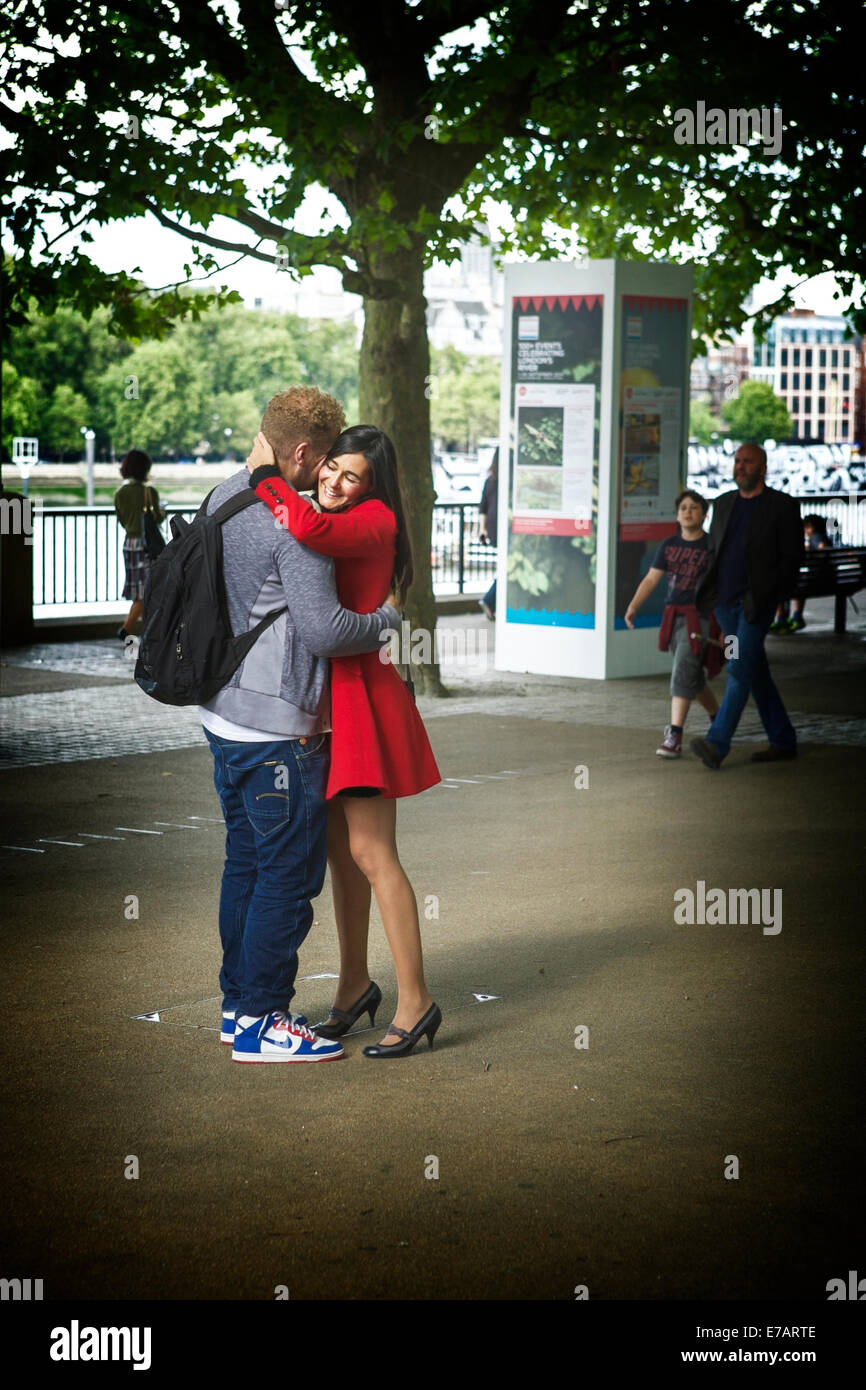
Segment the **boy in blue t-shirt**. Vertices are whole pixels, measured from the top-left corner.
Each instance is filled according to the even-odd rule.
[[[691,701],[696,698],[712,719],[719,708],[716,698],[707,684],[704,668],[704,643],[709,635],[709,620],[700,616],[695,606],[695,590],[709,559],[709,537],[702,527],[709,507],[706,500],[694,490],[684,489],[676,499],[676,515],[680,533],[664,540],[659,546],[648,573],[639,585],[624,615],[627,626],[633,630],[635,614],[667,573],[668,589],[659,642],[661,650],[673,648],[673,666],[671,678],[671,722],[665,729],[662,743],[656,750],[657,755],[667,758],[680,757],[683,731]],[[703,641],[690,636],[700,632]]]

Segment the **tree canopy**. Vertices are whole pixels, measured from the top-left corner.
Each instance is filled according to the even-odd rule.
[[[803,277],[833,269],[847,288],[864,260],[864,226],[857,202],[863,183],[863,91],[847,7],[836,0],[793,6],[785,0],[721,0],[709,7],[694,0],[634,0],[578,5],[569,0],[520,0],[494,5],[464,0],[328,0],[271,7],[245,0],[228,9],[207,0],[123,0],[109,9],[90,0],[20,0],[6,20],[3,117],[17,143],[3,155],[18,192],[8,221],[16,255],[9,303],[14,317],[35,293],[48,304],[69,296],[85,310],[107,300],[122,330],[160,329],[174,316],[200,313],[202,304],[170,290],[144,295],[134,268],[109,276],[88,258],[88,233],[48,246],[45,215],[52,211],[67,229],[148,213],[192,239],[191,269],[213,272],[213,251],[235,251],[301,275],[315,264],[337,266],[347,288],[376,299],[394,291],[372,253],[422,245],[427,258],[448,253],[485,216],[486,198],[502,199],[515,213],[502,249],[554,256],[578,232],[578,245],[590,255],[681,257],[696,236],[697,330],[727,328],[742,318],[742,301],[758,278],[786,264]],[[780,112],[784,139],[779,156],[764,156],[761,144],[677,144],[675,113],[701,103],[725,113],[729,107]],[[313,184],[337,197],[341,210],[319,234],[303,235],[294,224],[302,199]],[[217,216],[236,223],[233,240],[207,232]]]

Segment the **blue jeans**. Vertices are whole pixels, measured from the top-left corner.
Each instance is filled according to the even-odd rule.
[[[495,579],[487,592],[483,595],[482,603],[489,607],[495,614],[496,598],[496,581]]]
[[[313,922],[311,899],[321,892],[325,876],[327,843],[325,789],[330,749],[329,734],[313,735],[303,740],[278,740],[268,743],[247,743],[226,740],[205,730],[214,758],[214,781],[226,824],[226,855],[220,895],[219,927],[224,957],[220,977],[224,1011],[260,1016],[290,1007],[298,965],[297,953]]]
[[[716,606],[715,613],[726,639],[736,634],[738,656],[727,663],[727,682],[722,702],[706,736],[724,758],[730,750],[731,742],[751,691],[770,744],[782,748],[796,748],[796,735],[771,675],[763,643],[774,614],[772,610],[759,614],[755,623],[745,620],[742,603],[737,603]]]

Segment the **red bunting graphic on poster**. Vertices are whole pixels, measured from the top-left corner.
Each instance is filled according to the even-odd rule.
[[[555,308],[563,309],[570,308],[579,309],[583,307],[592,310],[603,307],[603,296],[599,294],[587,295],[518,296],[513,297],[512,303],[520,308],[523,313],[530,309],[536,312],[544,307],[551,311]]]

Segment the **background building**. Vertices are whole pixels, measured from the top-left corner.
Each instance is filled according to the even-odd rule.
[[[855,442],[855,421],[862,418],[863,356],[863,341],[854,334],[842,317],[817,314],[809,309],[796,309],[772,322],[764,341],[752,340],[749,374],[753,379],[767,382],[785,403],[793,423],[793,439],[849,444]]]
[[[712,412],[717,415],[725,401],[737,395],[741,382],[749,377],[749,346],[744,339],[716,344],[708,342],[706,355],[694,359],[691,367],[690,384],[692,399],[704,399]]]

